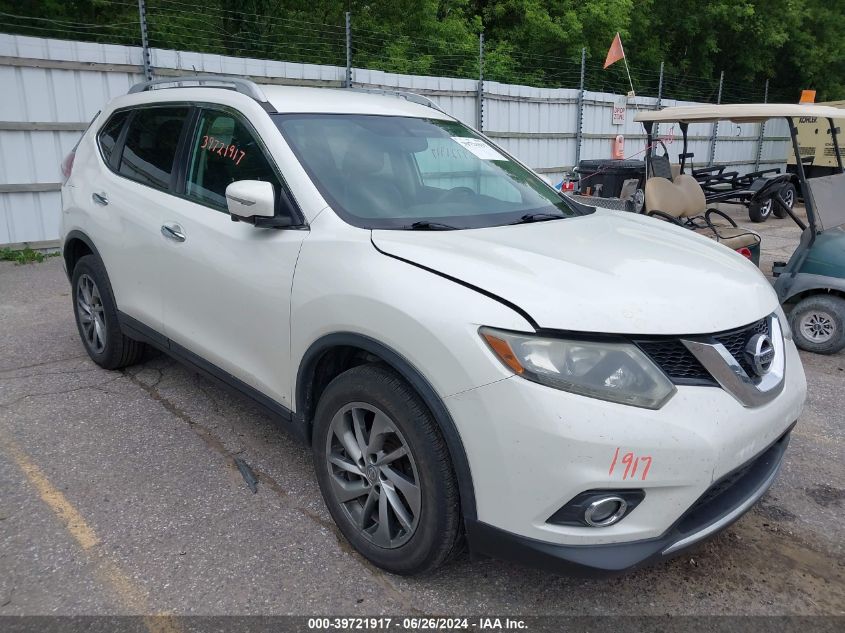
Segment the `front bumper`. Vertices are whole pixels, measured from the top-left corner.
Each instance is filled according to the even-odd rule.
[[[476,520],[466,521],[467,536],[472,552],[510,560],[556,572],[586,576],[610,576],[676,556],[693,546],[715,535],[736,521],[760,499],[774,482],[789,440],[791,427],[784,435],[760,454],[716,482],[662,535],[656,538],[628,542],[597,545],[566,545],[550,543],[518,535]]]
[[[806,381],[796,346],[787,340],[783,390],[774,399],[759,406],[745,407],[722,388],[711,386],[679,386],[676,394],[658,411],[601,401],[554,389],[514,376],[444,398],[462,438],[472,474],[476,515],[465,517],[470,544],[473,551],[545,565],[535,558],[549,558],[557,568],[562,561],[611,573],[673,554],[729,524],[747,510],[771,484],[763,467],[770,461],[759,462],[752,475],[705,515],[690,513],[716,484],[776,446],[780,446],[771,455],[778,463],[786,442],[778,444],[801,414],[806,396]],[[549,519],[583,491],[643,491],[642,501],[619,522],[605,528],[554,522]]]

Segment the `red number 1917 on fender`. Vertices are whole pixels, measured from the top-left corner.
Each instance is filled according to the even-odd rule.
[[[640,476],[640,480],[645,481],[652,463],[652,456],[635,456],[633,452],[625,452],[619,460],[620,448],[617,447],[610,465],[609,474],[612,478],[618,462],[620,471],[624,465],[621,480],[636,479],[639,470]]]

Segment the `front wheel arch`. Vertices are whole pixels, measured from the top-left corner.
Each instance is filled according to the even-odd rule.
[[[313,389],[319,364],[326,354],[338,349],[357,349],[385,364],[402,377],[419,395],[435,419],[446,442],[458,482],[462,515],[466,519],[477,519],[477,514],[473,483],[467,455],[457,428],[447,408],[431,384],[419,370],[401,354],[373,338],[357,333],[341,332],[327,335],[314,342],[305,353],[300,361],[295,388],[296,416],[300,424],[306,427],[306,437],[310,438],[317,399]]]

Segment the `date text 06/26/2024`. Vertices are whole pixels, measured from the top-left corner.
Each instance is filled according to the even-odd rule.
[[[424,630],[444,631],[463,630],[504,631],[524,630],[528,628],[525,620],[516,618],[482,617],[476,618],[454,617],[337,617],[319,617],[308,619],[308,630],[397,630],[401,631]]]

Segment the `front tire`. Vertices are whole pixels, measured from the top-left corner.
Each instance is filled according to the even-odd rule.
[[[834,354],[845,348],[845,299],[830,295],[813,295],[803,299],[795,305],[789,316],[792,332],[797,346],[804,350],[821,354]]]
[[[105,369],[117,369],[136,363],[143,355],[145,348],[143,344],[124,335],[120,327],[112,291],[105,268],[99,258],[93,255],[87,255],[79,259],[74,268],[71,281],[74,313],[79,334],[86,351],[93,361]]]
[[[457,551],[461,526],[457,483],[446,444],[435,421],[421,399],[406,382],[388,368],[377,365],[366,365],[353,368],[336,377],[326,388],[319,401],[314,421],[313,452],[315,471],[327,508],[343,534],[358,552],[377,566],[395,574],[412,575],[428,572],[441,565]]]

